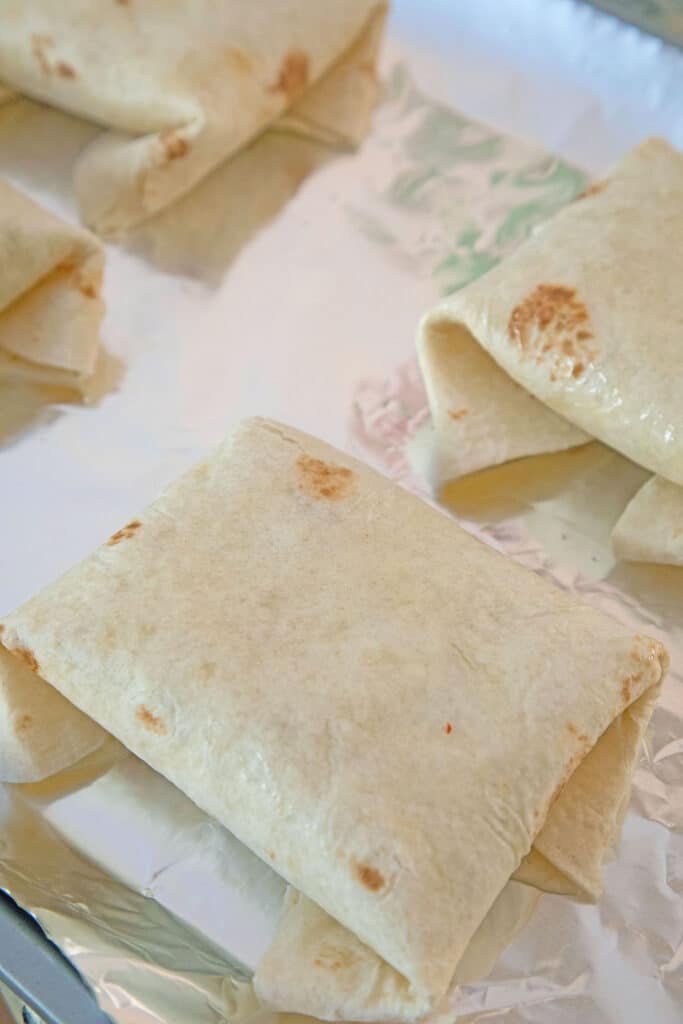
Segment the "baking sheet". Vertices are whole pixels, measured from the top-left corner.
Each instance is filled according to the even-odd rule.
[[[683,84],[683,63],[659,44],[567,0],[542,5],[519,0],[512,41],[507,14],[487,1],[476,5],[398,3],[384,69],[390,87],[371,139],[359,155],[326,162],[237,255],[223,277],[212,259],[169,271],[123,249],[108,248],[106,344],[111,354],[109,388],[96,408],[37,408],[0,452],[5,500],[0,503],[1,552],[0,609],[9,609],[108,536],[210,446],[240,416],[254,411],[280,417],[345,447],[362,445],[403,482],[420,487],[419,456],[428,428],[421,385],[409,358],[417,318],[439,295],[500,256],[583,181],[573,162],[596,172],[644,134],[657,130],[683,144],[683,123],[668,88]],[[589,446],[579,459],[531,460],[465,482],[452,497],[453,509],[466,525],[519,559],[673,646],[674,666],[655,719],[651,748],[640,769],[619,859],[607,869],[607,896],[597,908],[544,896],[536,916],[499,963],[490,980],[457,993],[443,1018],[515,1021],[679,1021],[682,1002],[683,926],[681,919],[683,799],[679,644],[683,582],[678,571],[614,566],[606,539],[616,507],[641,472],[599,446]],[[279,879],[169,785],[112,741],[98,756],[46,784],[5,790],[0,883],[36,916],[94,987],[101,1004],[117,1022],[218,1020],[253,1009],[243,982],[272,931],[282,889]],[[74,211],[68,168],[91,129],[69,118],[31,108],[0,142],[0,170],[43,202],[68,215]],[[425,88],[469,113],[464,119],[424,99]],[[588,59],[609,47],[611,69]],[[472,113],[495,122],[493,131],[470,123]],[[37,159],[49,137],[50,165]],[[354,394],[358,414],[347,431]]]

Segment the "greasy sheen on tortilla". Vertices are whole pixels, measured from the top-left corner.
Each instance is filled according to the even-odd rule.
[[[104,252],[100,242],[88,232],[65,222],[4,181],[0,181],[0,380],[9,379],[57,385],[82,392],[94,369],[98,350],[99,329],[104,310],[101,294]]]
[[[467,372],[468,346],[481,346],[510,377],[564,420],[674,483],[683,484],[683,404],[679,393],[683,370],[683,291],[680,287],[680,253],[683,248],[683,155],[663,140],[651,139],[630,152],[604,180],[595,183],[506,259],[473,284],[445,300],[423,319],[420,329],[421,362],[428,376],[434,371],[428,354],[435,345],[466,355],[445,374]],[[556,418],[546,441],[540,423],[537,451],[553,450],[563,421]],[[428,380],[429,393],[444,392],[446,384]],[[503,400],[503,412],[516,403],[511,388]],[[525,413],[512,410],[515,418]]]
[[[341,452],[298,431],[267,420],[251,419],[82,562],[3,620],[2,643],[69,699],[222,823],[321,911],[333,934],[348,934],[349,965],[360,943],[401,977],[387,982],[393,1017],[421,1017],[445,993],[476,932],[511,878],[583,900],[599,898],[601,860],[617,840],[638,745],[668,658],[660,643],[631,631],[482,544],[447,517]],[[325,1018],[386,1019],[384,992],[352,983],[324,944],[310,962],[321,983],[293,992],[276,954],[257,974],[265,1001]],[[294,956],[316,947],[308,929],[291,923]]]
[[[374,31],[373,24],[386,11],[384,0],[349,0],[334,4],[310,0],[139,0],[94,4],[89,0],[30,0],[4,0],[0,29],[0,80],[20,93],[100,124],[106,130],[84,150],[74,171],[83,220],[99,233],[113,235],[165,208],[270,125],[343,144],[356,142],[375,100],[374,54],[364,66],[326,80],[364,31]]]

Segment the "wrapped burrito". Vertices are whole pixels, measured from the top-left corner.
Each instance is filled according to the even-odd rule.
[[[106,129],[83,153],[74,172],[83,219],[99,233],[113,235],[159,211],[185,193],[225,159],[234,154],[270,124],[338,144],[355,144],[363,134],[375,97],[374,54],[362,64],[344,65],[346,56],[363,32],[370,32],[378,43],[377,23],[386,10],[384,0],[347,0],[343,3],[322,4],[314,0],[270,0],[256,4],[247,0],[122,0],[95,6],[87,0],[68,0],[56,5],[48,0],[6,0],[0,22],[0,80],[24,94],[100,124]]]
[[[5,182],[0,181],[0,381],[8,378],[59,386],[82,393],[94,369],[98,350],[99,329],[104,309],[100,293],[105,254],[98,240],[89,233],[66,223],[38,205]]]
[[[618,837],[638,748],[668,658],[661,644],[626,629],[475,540],[448,518],[323,442],[268,420],[246,420],[226,441],[80,564],[2,621],[4,647],[166,777],[282,875],[292,888],[275,941],[256,973],[256,991],[267,1005],[330,1019],[413,1020],[427,1013],[445,993],[511,879],[583,900],[599,898],[602,861]]]
[[[675,484],[683,484],[683,412],[678,391],[683,367],[683,308],[674,253],[683,245],[683,156],[662,140],[649,140],[630,153],[605,180],[596,183],[501,264],[472,285],[443,302],[421,322],[417,347],[435,427],[431,474],[437,488],[455,477],[514,458],[565,449],[594,437]],[[663,482],[649,486],[625,525],[632,530],[636,512],[652,494],[674,496],[677,490]],[[639,552],[661,550],[657,560],[671,560],[658,539],[644,539]],[[625,555],[624,529],[618,530],[617,549]],[[640,528],[649,528],[641,517]]]

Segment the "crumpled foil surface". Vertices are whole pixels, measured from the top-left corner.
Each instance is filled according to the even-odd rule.
[[[605,872],[605,894],[598,906],[580,906],[560,897],[542,896],[536,914],[505,953],[488,979],[455,992],[439,1020],[604,1024],[677,1024],[683,1005],[683,579],[682,570],[615,564],[608,545],[611,526],[646,474],[609,450],[595,443],[576,451],[503,466],[452,485],[446,496],[449,511],[480,537],[583,599],[667,642],[673,660],[638,771],[621,845]],[[249,975],[273,933],[284,889],[283,881],[173,787],[113,740],[80,764],[40,784],[0,788],[0,887],[31,913],[79,971],[116,1024],[210,1024],[271,1018],[256,1008],[248,984]],[[342,202],[348,222],[385,263],[423,281],[429,302],[483,273],[585,185],[585,175],[562,161],[465,118],[419,94],[404,68],[392,74],[371,140],[348,166],[349,190]],[[429,421],[418,371],[413,361],[387,383],[363,385],[356,399],[351,429],[354,446],[403,484],[424,494],[419,461],[429,442]]]

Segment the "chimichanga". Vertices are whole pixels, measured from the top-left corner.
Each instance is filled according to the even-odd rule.
[[[2,644],[222,823],[328,917],[351,948],[368,947],[368,971],[388,964],[392,1018],[416,1019],[442,997],[488,912],[513,877],[533,886],[590,900],[599,897],[601,859],[617,839],[637,750],[668,656],[659,642],[637,635],[478,542],[448,518],[339,451],[293,429],[259,419],[245,421],[228,439],[92,555],[3,620]],[[387,1008],[372,985],[346,989],[344,970],[302,993],[284,986],[276,955],[257,972],[257,991],[281,1008],[333,1018],[341,1005],[349,1019],[385,1019]]]

